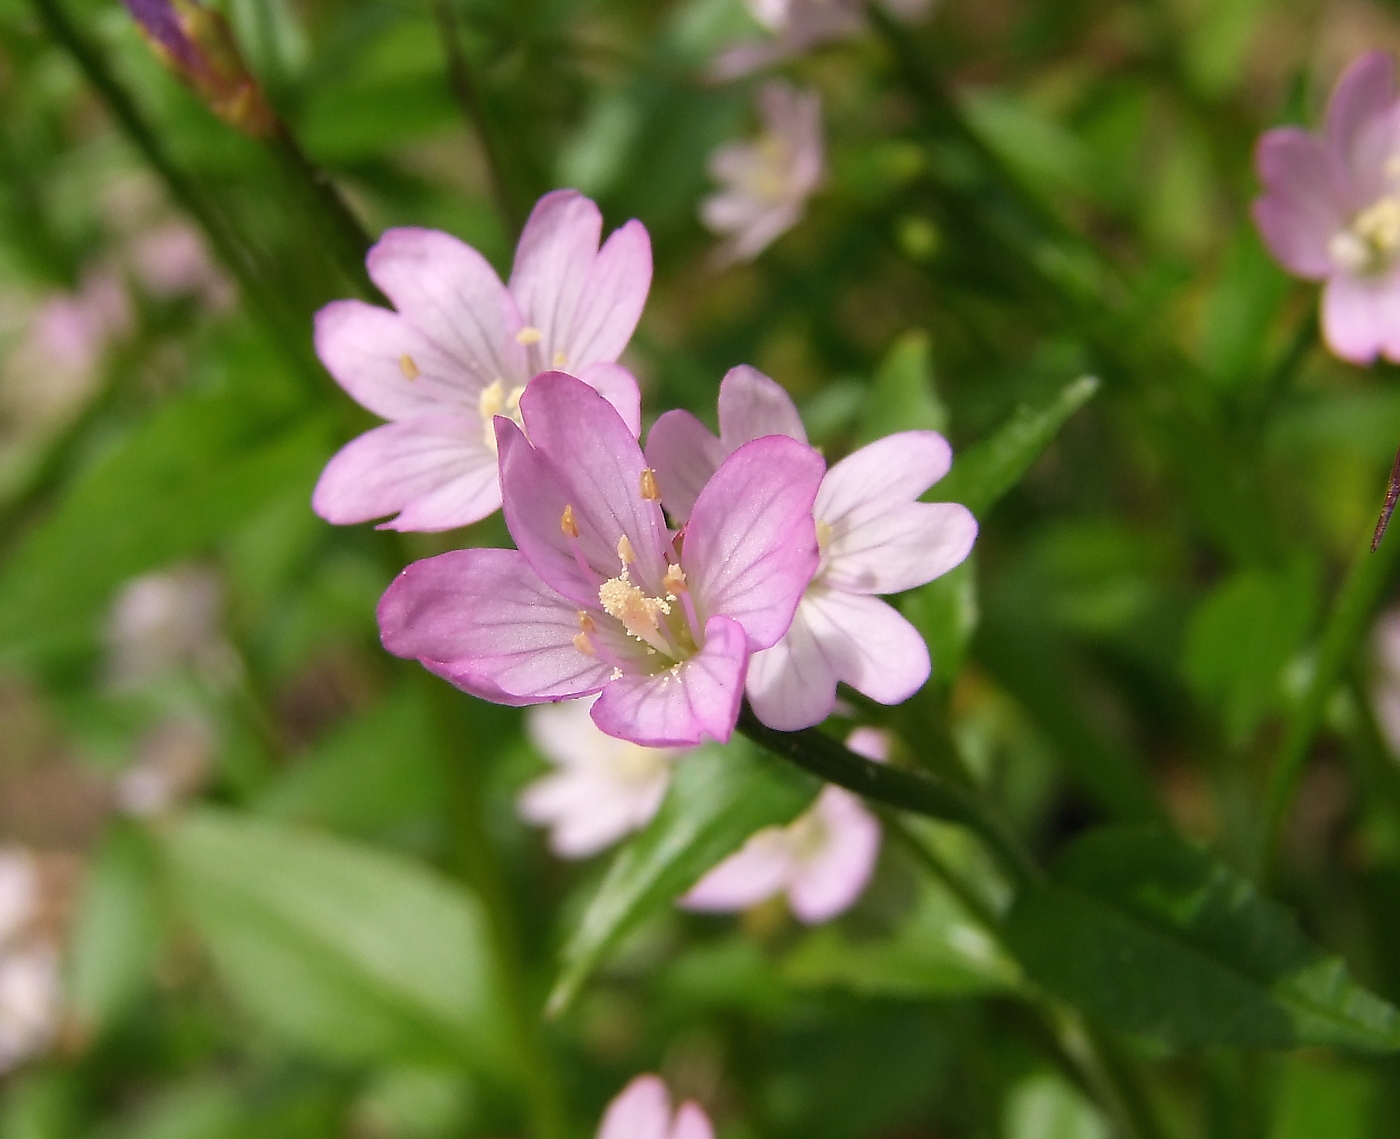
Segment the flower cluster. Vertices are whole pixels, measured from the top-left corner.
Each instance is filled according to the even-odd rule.
[[[525,229],[508,286],[471,249],[443,233],[391,230],[370,253],[370,273],[397,311],[342,300],[321,312],[317,348],[334,377],[358,400],[393,421],[349,443],[329,464],[315,492],[315,508],[334,522],[363,521],[397,511],[395,529],[443,529],[479,519],[501,504],[515,549],[462,549],[410,565],[387,590],[377,611],[384,645],[475,695],[502,704],[525,705],[594,697],[590,719],[606,734],[645,748],[678,748],[730,737],[746,692],[761,720],[783,731],[814,725],[831,713],[840,681],[885,704],[907,699],[929,676],[929,656],[919,633],[876,595],[912,589],[957,565],[970,551],[977,524],[963,506],[915,501],[949,468],[949,446],[933,432],[905,432],[871,444],[830,468],[808,442],[796,408],[778,385],[747,366],[732,370],[720,387],[718,438],[685,411],[663,414],[641,446],[637,381],[616,362],[637,323],[650,283],[650,243],[640,222],[628,222],[599,247],[602,220],[594,203],[570,190],[542,198]],[[638,775],[635,802],[583,828],[560,826],[554,840],[561,851],[583,853],[614,838],[655,807],[662,767]],[[530,796],[526,810],[553,821],[560,789],[597,780],[577,763],[567,778]]]

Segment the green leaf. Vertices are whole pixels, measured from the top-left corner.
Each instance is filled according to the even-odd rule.
[[[906,595],[900,606],[903,615],[915,626],[927,643],[932,664],[932,679],[940,686],[950,685],[958,676],[979,619],[975,550],[965,561],[947,573]]]
[[[277,417],[234,393],[188,395],[168,403],[113,450],[82,472],[52,513],[29,534],[0,573],[0,647],[30,650],[82,636],[89,631],[116,587],[126,579],[206,548],[270,497],[295,484],[310,487],[332,446],[325,421]]]
[[[1100,1111],[1084,1094],[1061,1077],[1047,1073],[1038,1073],[1019,1082],[1011,1091],[1005,1109],[1004,1139],[1108,1139],[1113,1133]]]
[[[862,419],[859,440],[864,443],[896,432],[919,429],[943,432],[947,430],[948,413],[935,389],[931,344],[928,333],[913,330],[901,336],[888,351],[881,363],[868,396],[864,402],[865,413]]]
[[[484,916],[474,896],[411,860],[336,839],[222,811],[203,810],[178,820],[162,836],[182,909],[203,936],[229,989],[252,1015],[312,1051],[335,1060],[472,1061],[498,1068],[504,1038]]]
[[[1382,1051],[1400,1049],[1400,1012],[1351,981],[1341,960],[1326,955],[1299,931],[1291,915],[1209,854],[1158,828],[1113,828],[1094,832],[1075,843],[1060,861],[1050,882],[1024,891],[1013,908],[1005,931],[1007,942],[1031,978],[1113,1028],[1185,1048],[1218,1046],[1279,1047],[1333,1046]]]
[[[788,823],[810,804],[816,793],[816,784],[737,737],[727,746],[705,746],[681,760],[665,801],[654,820],[619,852],[564,948],[560,975],[547,1005],[552,1014],[565,1010],[604,955],[645,916],[669,904],[761,827]]]
[[[1347,1067],[1315,1055],[1288,1057],[1280,1073],[1271,1138],[1276,1139],[1309,1139],[1324,1135],[1329,1139],[1365,1139],[1378,1133],[1375,1127],[1376,1111],[1381,1098],[1380,1075],[1354,1067]]]
[[[1083,376],[1067,385],[1049,402],[1037,407],[1023,406],[992,436],[964,450],[955,460],[952,470],[932,491],[937,500],[963,503],[982,518],[1004,494],[1017,484],[1071,415],[1085,404],[1099,389],[1099,381],[1093,376]]]

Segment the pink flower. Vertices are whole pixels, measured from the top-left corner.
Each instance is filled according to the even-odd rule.
[[[640,394],[634,376],[615,362],[633,334],[650,286],[651,256],[648,235],[639,221],[625,223],[599,248],[602,218],[595,204],[574,190],[547,193],[536,205],[521,236],[509,285],[503,285],[486,260],[472,248],[442,232],[409,228],[389,230],[368,254],[368,273],[397,312],[349,299],[331,303],[317,315],[316,345],[319,356],[338,383],[363,406],[391,421],[356,438],[331,459],[315,489],[312,506],[326,520],[344,525],[396,514],[384,527],[402,530],[445,530],[476,522],[501,506],[493,417],[499,414],[519,419],[519,399],[529,379],[545,369],[565,369],[605,395],[636,435],[640,427]]]
[[[863,0],[745,0],[751,15],[771,36],[765,40],[750,40],[731,45],[717,57],[710,72],[717,79],[735,79],[801,54],[820,44],[850,38],[865,28]],[[883,6],[895,19],[912,23],[926,15],[932,6],[932,0],[883,0]]]
[[[1256,152],[1256,167],[1266,192],[1252,206],[1256,223],[1273,256],[1294,276],[1323,281],[1322,324],[1327,345],[1339,357],[1357,363],[1371,363],[1379,353],[1400,363],[1400,166],[1400,95],[1393,56],[1375,51],[1358,58],[1340,78],[1330,97],[1322,136],[1292,127],[1273,129],[1261,137]]]
[[[387,590],[377,611],[384,644],[394,654],[414,658],[468,693],[499,703],[520,705],[563,700],[601,692],[590,716],[606,734],[655,748],[727,739],[735,726],[750,654],[778,643],[819,560],[811,509],[822,476],[823,462],[812,450],[787,438],[756,439],[727,458],[695,500],[683,538],[668,533],[651,471],[631,430],[609,403],[574,377],[551,371],[533,379],[519,401],[527,436],[511,419],[497,418],[505,520],[519,550],[473,549],[457,551],[410,565]]]
[[[828,921],[852,906],[867,885],[875,867],[881,842],[880,824],[851,792],[828,784],[808,811],[786,827],[767,827],[751,836],[741,849],[708,872],[680,901],[688,909],[721,912],[746,909],[784,892],[794,916],[806,924]],[[858,729],[848,740],[848,747],[881,762],[888,754],[888,736],[874,729]]]
[[[588,714],[593,701],[585,699],[532,708],[527,718],[527,732],[536,749],[560,769],[530,784],[519,798],[519,812],[526,821],[551,827],[550,848],[563,859],[589,857],[651,821],[662,803],[679,750],[645,747],[601,733]]]
[[[774,729],[795,730],[822,722],[834,708],[837,682],[844,682],[879,703],[894,704],[909,698],[927,679],[931,668],[926,646],[917,629],[875,595],[900,592],[922,585],[960,564],[970,551],[978,529],[972,514],[962,505],[916,501],[949,470],[952,452],[942,436],[930,431],[908,431],[883,438],[855,452],[827,471],[813,507],[822,559],[787,632],[775,646],[754,656],[748,675],[747,692],[757,717]],[[731,451],[758,437],[780,434],[805,442],[805,432],[792,401],[777,383],[748,366],[731,369],[720,387],[718,440],[690,413],[675,410],[660,417],[648,436],[647,449],[667,509],[677,523],[685,521],[708,475]]]
[[[704,1111],[694,1101],[684,1101],[673,1113],[668,1088],[660,1077],[651,1074],[635,1077],[609,1105],[601,1122],[596,1139],[714,1139],[712,1126]]]
[[[701,219],[707,228],[727,237],[717,255],[721,263],[751,259],[801,219],[807,200],[822,179],[824,164],[820,100],[814,91],[801,92],[785,82],[771,81],[762,87],[757,100],[765,131],[754,141],[722,144],[710,158],[710,173],[724,187],[701,203]]]

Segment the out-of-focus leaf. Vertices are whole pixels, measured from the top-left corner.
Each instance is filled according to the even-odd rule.
[[[410,860],[321,835],[221,811],[203,810],[178,820],[162,836],[181,906],[207,943],[228,987],[250,1013],[314,1052],[339,1060],[472,1061],[499,1069],[504,1039],[484,917],[474,896]]]
[[[163,930],[155,888],[153,855],[141,833],[123,827],[114,830],[98,853],[85,882],[68,947],[67,1001],[86,1034],[97,1033],[130,1008],[150,979]]]
[[[1365,1139],[1376,1134],[1375,1119],[1380,1100],[1378,1081],[1375,1074],[1316,1057],[1289,1057],[1284,1063],[1278,1086],[1271,1139],[1313,1139],[1319,1135],[1330,1139]]]
[[[1104,1117],[1084,1094],[1057,1075],[1042,1073],[1025,1078],[1013,1088],[1007,1100],[1004,1119],[1003,1139],[1109,1139],[1111,1131]]]
[[[1027,184],[1045,190],[1093,193],[1096,172],[1093,152],[1062,125],[1021,100],[1002,92],[984,91],[964,99],[964,106],[973,126],[1016,170]]]
[[[815,783],[738,738],[726,746],[707,746],[687,755],[679,765],[668,795],[655,819],[620,851],[565,946],[560,976],[549,999],[550,1011],[563,1011],[607,951],[650,912],[666,906],[761,827],[789,822],[811,803],[816,791]]]
[[[1021,479],[1068,418],[1091,398],[1099,387],[1099,380],[1085,375],[1068,384],[1050,401],[1037,407],[1023,406],[992,436],[966,449],[955,460],[952,470],[930,493],[935,500],[962,502],[980,518]]]
[[[943,432],[947,430],[948,414],[936,391],[930,337],[922,331],[912,331],[901,336],[887,352],[877,372],[871,389],[865,401],[860,433],[860,442],[867,442],[896,432],[919,429]]]
[[[1195,611],[1187,633],[1183,662],[1185,676],[1201,697],[1221,709],[1228,735],[1237,742],[1246,739],[1282,697],[1282,673],[1305,639],[1317,605],[1317,580],[1308,563],[1300,562],[1282,571],[1248,570],[1235,575],[1214,590]]]
[[[928,644],[932,665],[932,678],[938,684],[947,685],[958,676],[979,617],[975,555],[970,555],[966,561],[941,577],[913,591],[902,600],[901,609],[904,616],[917,628]]]
[[[1263,378],[1267,338],[1280,305],[1290,290],[1290,279],[1269,256],[1252,227],[1245,227],[1229,253],[1222,273],[1202,311],[1201,354],[1207,373],[1224,386],[1232,387]]]
[[[1400,1012],[1353,982],[1340,959],[1327,956],[1301,933],[1290,915],[1213,857],[1158,828],[1116,828],[1094,832],[1076,842],[1061,859],[1049,883],[1024,890],[1013,907],[1006,928],[1007,943],[1031,978],[1113,1028],[1187,1048],[1216,1046],[1281,1047],[1335,1046],[1386,1052],[1400,1048]]]
[[[131,1118],[110,1123],[99,1131],[100,1139],[243,1139],[250,1122],[246,1108],[241,1104],[234,1088],[222,1081],[205,1077],[164,1089],[143,1102]]]
[[[195,394],[172,401],[78,477],[56,508],[24,541],[0,573],[0,648],[28,649],[84,635],[119,582],[205,548],[270,497],[293,485],[311,486],[333,443],[321,418],[286,420],[231,392],[213,395]]]
[[[472,1107],[472,1088],[458,1070],[421,1068],[391,1068],[378,1074],[363,1094],[355,1109],[355,1119],[368,1134],[393,1136],[397,1139],[447,1139],[464,1133]]]

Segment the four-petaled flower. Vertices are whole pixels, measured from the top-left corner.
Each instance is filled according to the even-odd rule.
[[[602,693],[590,713],[603,732],[647,746],[687,746],[707,738],[727,741],[736,722],[750,656],[782,638],[819,559],[812,508],[825,466],[813,449],[784,436],[755,439],[724,459],[694,501],[683,536],[668,533],[655,480],[629,427],[608,402],[581,381],[550,371],[532,379],[518,402],[527,436],[511,419],[496,418],[505,519],[518,550],[466,549],[410,565],[387,590],[377,610],[383,643],[394,654],[415,658],[468,693],[514,706]]]
[[[1255,220],[1272,255],[1290,272],[1305,279],[1325,281],[1322,300],[1322,327],[1327,344],[1338,357],[1357,363],[1371,363],[1378,354],[1400,363],[1400,89],[1397,85],[1394,57],[1373,51],[1357,59],[1340,78],[1330,98],[1321,136],[1291,126],[1268,131],[1259,141],[1255,161],[1265,192],[1253,205]]]
[[[822,561],[786,633],[776,645],[755,655],[748,674],[748,696],[759,719],[778,730],[795,730],[822,722],[833,710],[838,680],[884,704],[899,703],[913,694],[929,678],[930,662],[925,641],[913,626],[876,595],[898,593],[926,583],[959,565],[971,550],[978,524],[961,504],[917,502],[951,467],[951,451],[944,437],[932,431],[906,431],[876,441],[846,457],[826,472],[814,508]],[[668,512],[678,525],[688,518],[709,477],[730,452],[759,437],[780,434],[805,442],[806,436],[796,409],[780,385],[748,366],[729,371],[720,388],[718,439],[687,411],[671,411],[660,417],[647,438],[647,454]]]
[[[445,530],[465,525],[492,514],[501,504],[493,419],[499,414],[518,419],[520,395],[532,376],[547,369],[568,371],[599,391],[613,404],[635,436],[640,427],[640,393],[634,376],[615,362],[633,334],[651,283],[650,239],[639,221],[626,222],[599,248],[602,218],[595,204],[574,190],[547,193],[536,205],[520,238],[508,287],[478,252],[444,232],[411,228],[388,230],[368,254],[369,275],[397,312],[350,299],[331,303],[316,316],[316,349],[338,384],[367,409],[391,421],[352,440],[328,464],[315,489],[312,506],[326,520],[347,525],[396,514],[384,527],[402,530]]]

